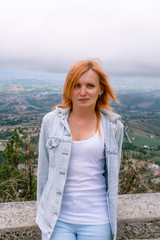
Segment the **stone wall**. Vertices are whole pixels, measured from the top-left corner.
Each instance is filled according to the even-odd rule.
[[[151,193],[147,194],[133,194],[119,195],[118,200],[118,233],[117,240],[138,239],[155,239],[160,240],[160,193]],[[40,240],[40,232],[39,228],[35,225],[36,206],[36,202],[31,201],[27,202],[0,203],[0,240],[30,240],[28,239],[36,240]]]
[[[120,195],[118,199],[118,239],[150,239],[154,238],[160,240],[160,193],[150,193],[148,194],[132,194]]]

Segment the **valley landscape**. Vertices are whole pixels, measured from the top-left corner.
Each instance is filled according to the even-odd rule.
[[[129,171],[132,166],[132,177],[130,186],[126,193],[128,192],[132,193],[137,192],[160,191],[160,110],[160,87],[150,87],[142,86],[138,88],[131,85],[129,85],[129,80],[127,84],[120,83],[114,86],[119,103],[112,103],[111,105],[114,111],[120,114],[125,127],[121,171],[121,181]],[[61,102],[64,80],[53,81],[50,79],[34,79],[34,78],[23,79],[1,79],[0,82],[0,146],[1,153],[0,158],[0,163],[4,162],[3,153],[10,138],[13,133],[15,128],[19,126],[33,138],[36,149],[38,152],[38,140],[42,118],[47,112],[51,111],[53,106]],[[138,189],[135,186],[137,173],[140,177],[138,181],[141,181],[142,188]],[[125,193],[123,182],[120,186],[120,192]],[[147,179],[146,182],[142,180]]]

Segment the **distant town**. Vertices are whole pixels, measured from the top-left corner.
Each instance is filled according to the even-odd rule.
[[[141,179],[142,185],[146,186],[146,192],[155,191],[155,186],[160,183],[160,126],[159,122],[160,116],[160,89],[155,88],[143,89],[131,88],[126,88],[122,85],[115,87],[119,104],[113,103],[111,105],[114,111],[118,112],[122,117],[125,128],[122,159],[122,165],[121,169],[122,173],[129,172],[132,168],[132,173],[138,171],[143,178]],[[1,95],[0,100],[0,147],[0,152],[4,152],[8,142],[15,128],[20,126],[24,133],[26,132],[31,137],[35,139],[35,144],[38,152],[38,141],[42,118],[47,112],[51,111],[53,106],[61,102],[63,86],[63,81],[53,82],[50,80],[25,79],[21,80],[6,79],[0,82],[0,91]],[[134,183],[130,190],[130,193],[136,191]],[[1,153],[0,163],[4,160]],[[130,169],[127,168],[131,165]]]

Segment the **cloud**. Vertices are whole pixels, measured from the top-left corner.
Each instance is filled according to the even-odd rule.
[[[115,0],[111,1],[103,0],[99,1],[95,0],[79,0],[75,1],[71,0],[66,1],[62,0],[57,1],[49,0],[44,1],[40,0],[29,1],[15,0],[5,0],[0,6],[1,23],[0,24],[1,37],[0,46],[0,69],[19,69],[40,70],[52,72],[66,72],[73,63],[77,60],[97,57],[101,59],[105,69],[115,75],[120,74],[141,74],[159,75],[160,55],[159,53],[160,49],[160,17],[159,13],[160,7],[160,1],[143,0],[139,1]]]

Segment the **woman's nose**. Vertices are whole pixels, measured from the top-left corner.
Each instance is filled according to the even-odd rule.
[[[80,94],[83,95],[87,94],[86,93],[86,90],[85,86],[82,86],[80,90]]]

